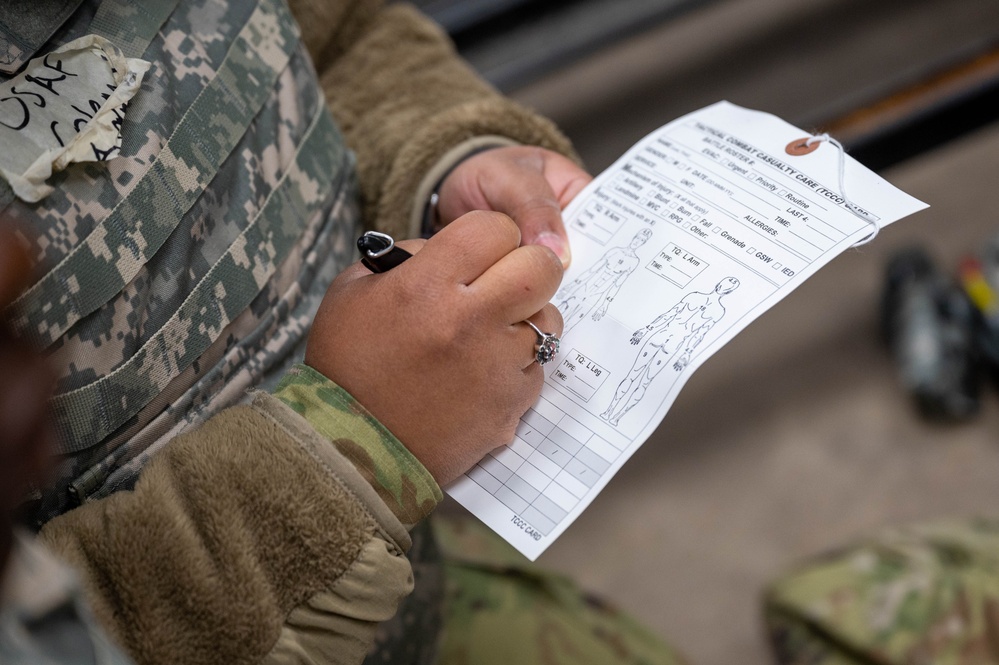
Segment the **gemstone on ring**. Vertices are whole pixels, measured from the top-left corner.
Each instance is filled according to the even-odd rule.
[[[536,352],[535,359],[539,365],[544,365],[553,360],[558,352],[560,344],[560,340],[558,336],[552,333],[547,333],[543,332],[535,325],[531,321],[525,320],[525,322],[534,330],[538,337],[538,341],[535,347]]]
[[[540,365],[544,365],[554,359],[558,352],[560,343],[560,339],[556,335],[549,333],[543,333],[543,337],[540,340],[537,346],[536,360]]]

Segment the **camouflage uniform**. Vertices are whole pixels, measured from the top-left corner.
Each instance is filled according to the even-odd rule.
[[[778,663],[792,665],[981,665],[999,663],[999,522],[981,519],[943,522],[900,528],[809,563],[775,583],[766,594],[766,618]]]
[[[421,174],[434,170],[445,156],[459,161],[463,144],[491,135],[496,143],[531,143],[570,153],[567,141],[550,124],[500,97],[459,64],[442,33],[412,10],[397,5],[383,11],[376,0],[345,2],[290,0],[306,26],[300,31],[283,0],[249,2],[72,0],[79,7],[47,41],[27,40],[0,24],[0,41],[9,44],[3,78],[8,84],[29,55],[44,54],[87,33],[102,35],[125,55],[152,63],[120,122],[121,144],[113,159],[70,164],[46,181],[55,190],[36,203],[16,198],[9,187],[0,187],[0,208],[20,228],[42,275],[8,311],[16,331],[45,349],[60,373],[54,405],[64,463],[38,514],[42,522],[74,505],[129,487],[149,458],[177,434],[240,400],[252,386],[273,387],[285,369],[300,358],[311,318],[332,278],[353,260],[363,204],[368,221],[398,236],[413,235],[412,211],[420,208]],[[22,95],[41,89],[37,78],[14,89]],[[413,66],[422,66],[423,78],[411,75]],[[375,77],[364,67],[380,67]]]
[[[6,208],[32,249],[43,275],[14,305],[12,323],[21,334],[47,350],[61,375],[53,402],[64,463],[41,511],[43,521],[76,503],[102,497],[131,484],[146,460],[181,430],[232,404],[299,354],[312,315],[333,276],[352,260],[352,243],[359,230],[357,187],[351,156],[318,91],[310,59],[282,2],[263,0],[259,3],[181,4],[163,22],[141,55],[155,64],[127,109],[121,155],[109,161],[74,165],[51,178],[56,190],[37,205],[14,199]],[[127,3],[108,0],[97,9],[96,21]],[[63,35],[64,40],[91,26],[82,21]],[[111,29],[106,35],[115,44],[126,39]]]
[[[413,235],[430,175],[486,143],[527,143],[572,153],[553,126],[498,96],[458,63],[440,32],[404,6],[381,11],[375,1],[339,2],[288,0],[301,19],[301,33],[283,0],[257,2],[70,0],[59,3],[48,28],[23,32],[0,20],[0,83],[63,85],[74,73],[58,72],[49,80],[16,78],[29,60],[91,33],[106,38],[117,56],[151,62],[136,94],[115,118],[121,139],[95,161],[71,163],[45,180],[52,190],[38,201],[21,199],[0,179],[0,210],[17,224],[38,265],[41,277],[6,312],[17,331],[46,350],[60,372],[54,406],[62,463],[55,483],[43,494],[37,514],[40,524],[78,504],[83,506],[49,522],[43,538],[82,569],[101,616],[132,653],[170,653],[168,645],[149,646],[140,628],[149,621],[141,596],[156,598],[157,582],[185,572],[155,555],[172,547],[161,531],[149,534],[152,565],[117,543],[116,532],[141,536],[162,512],[188,521],[192,505],[171,503],[175,484],[189,494],[202,478],[187,471],[189,460],[206,457],[203,441],[240,424],[225,408],[245,400],[248,387],[274,389],[277,400],[306,418],[311,435],[286,422],[290,450],[314,450],[316,432],[332,444],[334,476],[360,476],[375,494],[346,483],[387,534],[390,551],[406,550],[411,540],[393,527],[418,525],[441,499],[440,490],[415,458],[343,391],[305,366],[296,366],[314,312],[333,276],[350,262],[362,217],[396,235]],[[417,590],[394,624],[385,624],[371,660],[432,662],[436,655],[444,581],[431,534],[426,530],[414,532]],[[615,613],[595,609],[562,580],[557,585],[571,610],[560,615],[547,605],[561,632],[577,616],[602,616],[583,630],[609,654],[625,655],[620,646],[640,631],[615,629]],[[266,525],[289,541],[261,553],[285,561],[307,544],[286,526],[316,501],[294,494],[283,499],[284,520],[247,523],[246,531]],[[285,421],[278,407],[258,395],[251,408],[257,416]],[[453,594],[461,569],[451,566],[452,616],[467,620],[462,596]],[[139,568],[159,564],[148,576],[116,574],[123,560]],[[239,513],[234,494],[204,504]],[[196,541],[175,556],[196,561],[204,543]],[[206,462],[218,475],[234,472],[209,455]],[[225,549],[214,533],[202,533],[204,542]],[[171,473],[150,472],[136,485],[140,471],[150,465]],[[254,646],[219,639],[218,649]],[[234,573],[261,573],[233,562]],[[263,471],[252,465],[242,468],[245,478]],[[281,617],[299,611],[283,601]],[[506,575],[496,574],[491,582],[502,589]],[[586,643],[562,654],[573,660]],[[294,561],[320,557],[307,551]],[[272,440],[262,453],[284,445]],[[170,640],[186,646],[184,633]],[[162,497],[149,496],[159,482]],[[394,60],[396,75],[384,75]],[[490,589],[479,577],[475,589]]]

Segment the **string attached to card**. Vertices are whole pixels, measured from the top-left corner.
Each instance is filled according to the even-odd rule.
[[[846,153],[841,143],[826,132],[791,142],[786,148],[786,153],[797,156],[810,153],[817,149],[819,144],[824,142],[832,145],[838,149],[838,177],[840,194],[847,209],[856,216],[872,226],[873,230],[869,235],[855,243],[852,247],[858,247],[869,243],[876,238],[880,230],[880,226],[877,221],[869,218],[858,211],[856,206],[850,200],[846,193],[845,178]]]

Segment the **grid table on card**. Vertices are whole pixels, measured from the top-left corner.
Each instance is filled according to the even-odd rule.
[[[562,412],[543,398],[521,418],[513,443],[489,454],[465,475],[541,533],[547,536],[561,522],[610,467],[622,452],[594,433],[581,423]]]

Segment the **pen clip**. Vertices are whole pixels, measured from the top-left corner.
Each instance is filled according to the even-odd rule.
[[[393,238],[386,234],[375,231],[367,231],[358,240],[358,247],[364,258],[377,259],[389,253],[395,246],[395,242]]]
[[[398,265],[413,255],[397,246],[393,238],[386,234],[374,231],[368,231],[357,239],[357,246],[361,254],[361,263],[374,273],[382,273]]]

